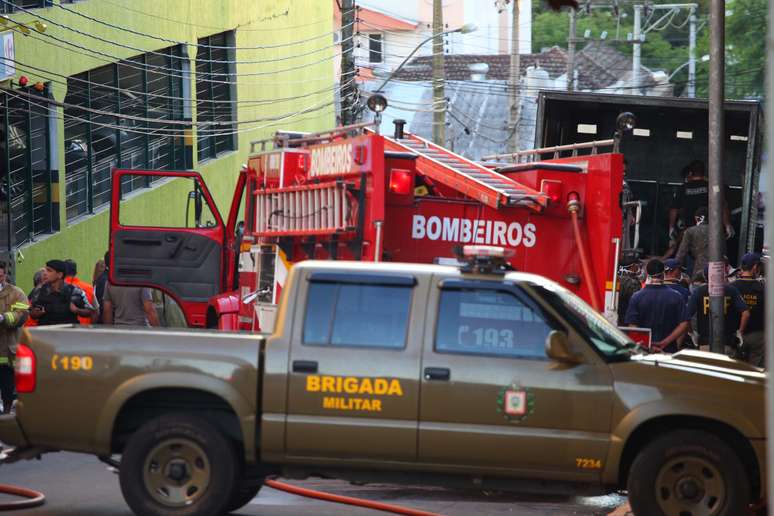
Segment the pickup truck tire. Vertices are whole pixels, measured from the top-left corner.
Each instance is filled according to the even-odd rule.
[[[248,504],[258,493],[262,487],[262,483],[257,485],[240,486],[232,496],[227,505],[226,510],[228,512],[233,512]]]
[[[629,471],[627,485],[631,507],[635,514],[653,516],[693,515],[732,516],[745,514],[750,497],[748,476],[739,458],[733,450],[714,434],[698,430],[680,430],[665,434],[645,446],[636,457]]]
[[[191,415],[182,414],[162,416],[150,421],[139,428],[128,441],[122,456],[119,476],[122,493],[128,505],[138,516],[210,516],[224,513],[236,489],[239,471],[239,464],[234,447],[221,432],[204,419]]]

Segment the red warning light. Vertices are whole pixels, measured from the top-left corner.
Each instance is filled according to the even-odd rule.
[[[413,184],[413,175],[409,170],[399,169],[392,169],[390,173],[389,187],[391,192],[401,195],[408,195],[411,191]]]
[[[560,181],[552,180],[542,180],[541,185],[541,191],[547,195],[550,200],[552,204],[558,203],[561,199],[562,195],[562,184]]]

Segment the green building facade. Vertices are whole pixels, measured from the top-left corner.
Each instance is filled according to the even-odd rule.
[[[108,247],[111,170],[115,168],[178,170],[192,169],[201,173],[225,218],[238,171],[247,160],[252,141],[270,137],[276,130],[317,131],[335,124],[333,2],[315,0],[0,0],[0,12],[8,16],[0,29],[6,47],[0,65],[2,89],[0,93],[0,244],[6,257],[14,262],[16,283],[29,292],[34,272],[52,258],[73,258],[79,265],[79,277],[90,281],[94,265]],[[152,181],[144,179],[124,181],[122,208],[131,219],[166,226],[168,220],[183,218],[192,184],[184,180]],[[13,55],[6,48],[10,33],[13,39]]]

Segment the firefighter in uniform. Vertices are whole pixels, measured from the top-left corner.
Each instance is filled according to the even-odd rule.
[[[0,394],[2,398],[3,412],[7,414],[11,411],[15,397],[13,360],[18,339],[19,329],[27,319],[29,307],[26,296],[21,289],[7,282],[7,271],[8,265],[0,261]]]
[[[757,253],[746,253],[740,261],[741,271],[739,278],[731,284],[738,290],[750,311],[750,317],[743,338],[743,355],[746,361],[758,367],[765,367],[764,359],[765,353],[765,340],[764,336],[765,324],[765,286],[759,279],[761,256]]]

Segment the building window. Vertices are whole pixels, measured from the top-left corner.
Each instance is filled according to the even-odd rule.
[[[31,9],[36,8],[49,7],[54,4],[52,0],[13,0],[13,2],[5,1],[0,2],[0,13],[9,13],[20,12],[24,9]]]
[[[369,63],[383,63],[383,36],[380,34],[371,34],[368,36],[369,40]]]
[[[198,159],[202,161],[214,158],[222,153],[236,150],[236,139],[234,133],[236,128],[235,85],[235,67],[233,63],[232,52],[226,47],[233,47],[234,32],[227,32],[199,39],[196,62],[197,124]]]
[[[21,245],[33,239],[35,235],[52,232],[58,228],[58,210],[52,200],[52,183],[58,181],[58,172],[51,169],[51,160],[49,144],[50,119],[47,91],[38,92],[30,87],[17,92],[0,93],[0,172],[0,247],[7,249]]]
[[[88,213],[110,202],[112,168],[129,168],[166,170],[186,168],[184,133],[187,126],[178,122],[183,121],[183,80],[182,67],[184,59],[180,47],[172,47],[94,69],[69,78],[65,112],[66,197],[68,221]],[[150,179],[142,178],[136,181],[127,180],[121,189],[125,193],[150,185]]]

